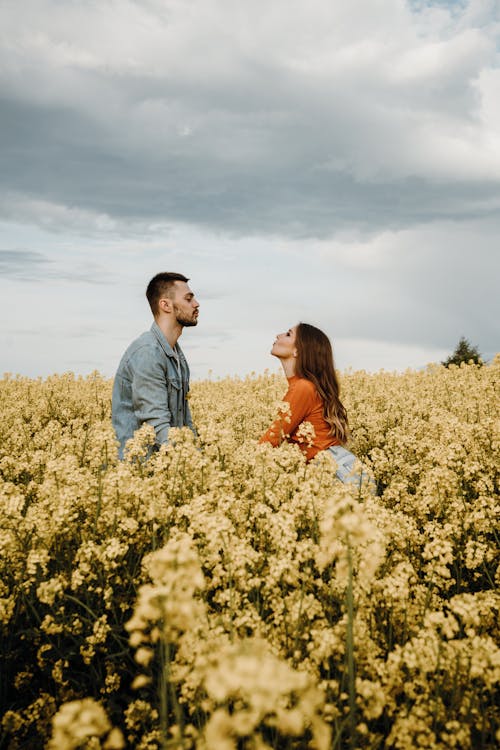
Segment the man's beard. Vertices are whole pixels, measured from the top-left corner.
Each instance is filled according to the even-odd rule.
[[[177,317],[176,319],[179,324],[184,327],[192,327],[196,326],[198,321],[197,318],[189,320],[181,317]]]
[[[198,321],[196,316],[189,318],[183,317],[182,313],[179,312],[178,308],[174,305],[174,309],[176,316],[176,320],[178,324],[184,327],[192,327],[196,326]]]

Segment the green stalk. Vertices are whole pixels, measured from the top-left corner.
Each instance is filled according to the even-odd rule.
[[[346,641],[346,653],[348,684],[349,704],[349,743],[352,748],[356,748],[356,698],[355,675],[354,640],[354,606],[353,583],[353,577],[352,554],[349,539],[347,542],[348,580],[346,595],[347,620]]]
[[[170,669],[171,659],[171,643],[162,639],[160,642],[160,656],[161,664],[159,684],[159,705],[160,721],[161,741],[163,750],[174,747],[184,747],[184,723],[182,713],[175,691],[175,687],[171,680],[171,673]],[[175,717],[176,724],[180,733],[180,740],[168,740],[169,720],[169,694],[171,701],[171,707]]]
[[[160,729],[162,746],[163,750],[168,747],[168,686],[169,668],[167,650],[167,646],[162,638],[160,641],[160,662],[159,697]]]

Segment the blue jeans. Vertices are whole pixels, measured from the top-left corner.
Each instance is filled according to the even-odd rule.
[[[376,488],[374,481],[366,469],[362,464],[358,471],[353,471],[355,463],[358,459],[352,452],[341,446],[332,446],[326,450],[331,453],[337,464],[336,476],[342,482],[348,484],[354,484],[361,486],[364,481],[369,483],[374,493]]]

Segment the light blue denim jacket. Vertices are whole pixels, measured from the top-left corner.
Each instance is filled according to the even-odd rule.
[[[124,448],[127,440],[133,437],[135,431],[144,423],[152,425],[155,429],[157,446],[168,442],[169,427],[179,427],[188,426],[194,431],[187,395],[189,390],[189,366],[178,343],[173,350],[155,321],[149,331],[145,332],[128,347],[121,360],[115,377],[112,398],[112,421],[119,443],[119,457],[123,458]]]

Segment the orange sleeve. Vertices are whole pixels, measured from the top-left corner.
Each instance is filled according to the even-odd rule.
[[[267,442],[276,447],[287,437],[293,434],[300,424],[308,418],[315,404],[315,387],[309,380],[301,379],[290,385],[288,390],[283,399],[290,407],[290,413],[278,417],[260,439],[260,443]]]

